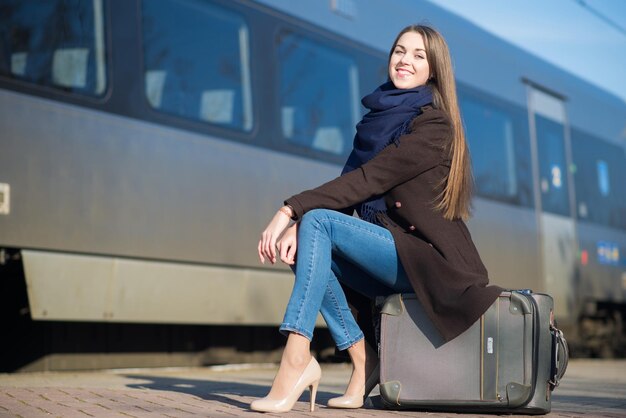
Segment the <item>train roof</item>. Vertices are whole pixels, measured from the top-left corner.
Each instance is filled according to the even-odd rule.
[[[254,0],[260,3],[378,50],[386,54],[391,43],[401,28],[410,24],[421,23],[431,25],[443,33],[449,45],[458,81],[521,106],[526,106],[526,94],[525,81],[565,99],[570,123],[574,127],[611,141],[626,145],[626,102],[615,95],[498,37],[463,18],[426,0],[334,0],[322,1]]]

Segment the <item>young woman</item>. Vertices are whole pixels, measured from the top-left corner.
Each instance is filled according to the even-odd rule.
[[[370,298],[401,292],[414,292],[443,339],[449,341],[470,327],[500,294],[501,288],[488,285],[487,273],[463,220],[469,216],[471,188],[469,157],[457,103],[455,83],[448,48],[442,36],[430,27],[419,25],[404,28],[396,38],[389,55],[389,80],[361,101],[370,111],[357,126],[354,148],[341,176],[315,189],[303,192],[286,200],[262,234],[258,249],[261,262],[276,262],[278,256],[295,270],[295,283],[280,331],[288,336],[280,367],[268,396],[251,403],[251,410],[274,412],[289,411],[307,386],[311,388],[311,412],[321,371],[309,348],[317,315],[320,311],[339,349],[347,349],[353,364],[353,371],[344,396],[329,400],[330,407],[359,408],[377,381],[377,355],[364,341],[362,332],[349,309],[342,284]],[[350,216],[355,208],[360,218]],[[297,221],[288,229],[291,220]]]

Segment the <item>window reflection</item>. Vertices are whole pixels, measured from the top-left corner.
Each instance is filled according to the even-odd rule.
[[[460,102],[468,142],[470,149],[477,191],[480,195],[507,201],[517,201],[518,189],[515,150],[515,144],[512,118],[504,112],[494,107],[470,98],[464,97]]]
[[[205,2],[193,1],[183,3],[175,0],[152,0],[143,2],[143,44],[145,59],[145,94],[148,102],[153,108],[184,117],[240,130],[250,131],[253,123],[249,60],[249,36],[245,21],[236,13]]]
[[[284,33],[279,36],[277,44],[279,68],[279,97],[282,134],[289,142],[304,147],[336,155],[346,155],[351,149],[355,126],[360,117],[359,98],[359,84],[357,67],[351,58],[340,52],[295,34]]]
[[[615,228],[626,229],[626,183],[616,179],[626,179],[626,156],[623,149],[616,145],[608,143],[578,130],[572,130],[572,152],[575,165],[574,182],[576,192],[578,219]]]
[[[476,195],[505,203],[534,208],[533,184],[531,164],[530,143],[528,133],[528,115],[526,110],[488,96],[460,84],[459,89],[459,104],[461,108],[461,114],[471,155]]]
[[[542,210],[552,213],[567,216],[570,214],[569,205],[569,196],[567,178],[567,167],[565,154],[564,135],[564,128],[562,124],[535,113],[535,122],[537,134],[537,142],[539,162],[539,173],[542,196]]]
[[[80,94],[101,95],[106,90],[106,72],[103,18],[103,0],[8,0],[3,2],[2,12],[0,16],[0,39],[4,39],[4,45],[0,53],[0,74],[9,77]]]

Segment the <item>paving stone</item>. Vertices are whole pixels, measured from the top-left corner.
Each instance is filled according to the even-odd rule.
[[[309,412],[308,393],[304,395],[291,412],[284,414],[263,414],[248,410],[250,401],[266,394],[276,371],[275,367],[252,365],[247,367],[119,370],[77,373],[37,373],[0,375],[0,417],[45,418],[56,417],[70,418],[101,417],[134,418],[155,417],[265,417],[316,417],[371,418],[375,417],[494,418],[495,414],[464,414],[411,411],[391,411],[373,408],[364,408],[353,410],[339,410],[326,407],[326,402],[344,389],[351,370],[348,365],[324,365],[322,383],[319,388],[315,412]],[[562,384],[554,393],[552,411],[547,417],[595,417],[626,418],[626,360],[608,361],[573,360]],[[374,404],[380,405],[379,397],[373,396]],[[524,418],[523,414],[514,418]]]

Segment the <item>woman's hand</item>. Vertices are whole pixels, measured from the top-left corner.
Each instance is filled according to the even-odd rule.
[[[279,241],[277,245],[280,254],[280,258],[285,264],[290,265],[295,264],[295,258],[297,247],[297,233],[298,223],[294,223],[291,227],[288,228],[282,237]]]
[[[265,257],[273,264],[276,262],[276,244],[278,239],[287,226],[289,225],[290,217],[289,213],[293,214],[291,207],[284,206],[276,213],[262,234],[262,237],[258,245],[258,250],[261,263],[265,264]]]

